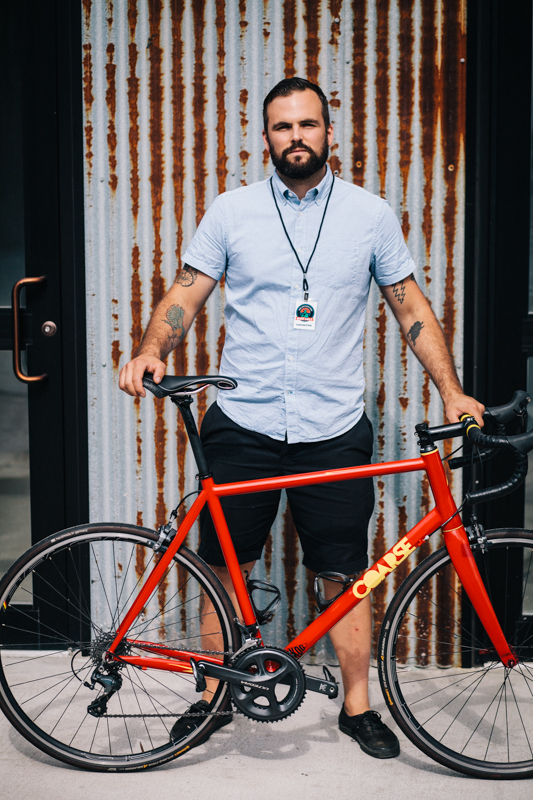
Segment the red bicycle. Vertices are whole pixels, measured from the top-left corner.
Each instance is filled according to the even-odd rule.
[[[431,535],[442,528],[446,545],[425,559],[401,585],[387,611],[379,639],[378,668],[385,701],[404,734],[431,758],[459,772],[486,778],[525,778],[533,775],[533,532],[513,529],[485,532],[474,515],[466,530],[449,489],[436,441],[467,435],[483,461],[496,449],[510,449],[515,459],[514,475],[505,484],[465,495],[466,503],[477,503],[515,490],[526,478],[528,450],[533,449],[533,432],[506,437],[503,426],[518,416],[525,421],[528,395],[518,391],[509,404],[488,410],[486,415],[496,426],[496,436],[482,433],[473,418],[435,428],[417,424],[420,457],[400,461],[219,485],[213,483],[190,408],[193,393],[214,384],[223,390],[235,388],[235,380],[219,377],[165,377],[158,386],[145,377],[145,386],[160,397],[169,396],[181,411],[200,473],[198,495],[176,531],[172,520],[158,531],[122,524],[90,524],[59,532],[34,546],[13,565],[0,583],[0,706],[17,730],[39,749],[65,762],[91,770],[128,771],[158,765],[185,753],[206,739],[216,724],[215,716],[228,713],[227,694],[236,710],[255,720],[280,720],[297,710],[308,690],[336,697],[339,687],[326,667],[323,680],[305,674],[299,659]],[[414,471],[426,473],[436,506],[357,580],[325,572],[316,582],[318,617],[283,649],[265,646],[260,628],[271,619],[280,596],[275,586],[242,577],[220,500],[231,495]],[[239,620],[224,588],[209,567],[182,543],[205,505],[211,513],[241,609]],[[179,742],[168,740],[172,725],[207,687],[212,687],[209,714]],[[320,578],[339,581],[339,595],[326,602],[320,592]],[[266,592],[267,607],[258,607]]]

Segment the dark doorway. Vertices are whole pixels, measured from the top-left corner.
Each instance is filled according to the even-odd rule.
[[[0,106],[3,112],[0,133],[0,497],[2,512],[0,523],[0,573],[30,545],[53,532],[88,519],[87,412],[86,385],[81,75],[81,3],[28,0],[0,5],[0,28],[4,34],[0,57]],[[12,286],[21,279],[41,277],[45,279],[22,288],[18,343],[13,338]],[[14,377],[13,351],[19,352],[22,376],[46,376],[43,380],[26,383]]]

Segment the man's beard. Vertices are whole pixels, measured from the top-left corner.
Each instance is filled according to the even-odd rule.
[[[294,143],[280,154],[277,153],[271,145],[270,156],[275,167],[280,174],[291,179],[304,180],[310,177],[321,169],[327,161],[329,154],[329,148],[325,137],[322,150],[318,153],[300,142]],[[299,162],[293,161],[289,161],[288,155],[292,152],[301,148],[310,154],[308,160]]]

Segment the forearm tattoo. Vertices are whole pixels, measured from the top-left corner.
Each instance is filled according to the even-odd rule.
[[[416,321],[412,326],[409,331],[407,335],[408,340],[409,340],[414,348],[417,338],[419,337],[420,333],[424,326],[424,323],[421,321]]]
[[[184,337],[185,331],[183,323],[184,317],[184,310],[181,306],[171,305],[167,310],[164,322],[171,327],[172,333],[167,334],[171,349],[178,345]]]
[[[176,283],[184,287],[189,287],[193,285],[197,279],[198,271],[194,268],[189,265],[185,264],[182,270],[179,274],[176,279]]]

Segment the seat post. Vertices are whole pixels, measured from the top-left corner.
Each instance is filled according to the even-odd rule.
[[[196,423],[191,411],[190,407],[193,401],[191,395],[185,395],[181,397],[171,396],[171,400],[178,408],[182,416],[189,440],[191,444],[194,456],[199,472],[198,479],[203,480],[213,476],[208,466]]]

